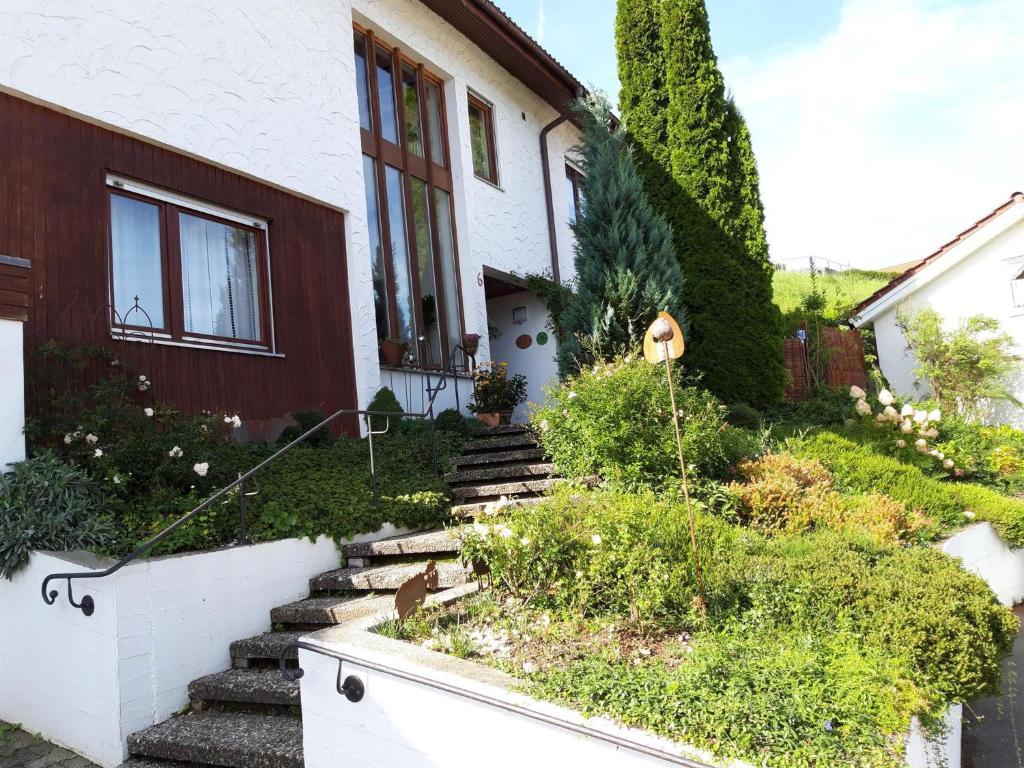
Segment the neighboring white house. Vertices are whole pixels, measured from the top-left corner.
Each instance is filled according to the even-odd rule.
[[[983,315],[997,319],[1002,329],[1016,340],[1020,352],[1024,354],[1024,194],[1018,193],[933,253],[912,265],[857,307],[850,321],[858,328],[874,326],[880,367],[891,386],[898,392],[919,397],[928,394],[927,382],[917,381],[914,372],[916,361],[896,321],[897,310],[902,307],[913,310],[931,307],[939,313],[947,327],[955,327],[961,320],[974,315]],[[1024,410],[1011,403],[995,404],[990,417],[992,421],[1024,427]],[[1011,384],[1018,398],[1024,401],[1024,373],[1018,372]]]
[[[18,229],[0,228],[0,254],[33,261],[26,349],[54,335],[44,323],[78,300],[91,308],[111,303],[122,317],[132,297],[141,295],[156,328],[164,396],[186,408],[232,406],[256,429],[278,430],[289,412],[305,408],[365,407],[380,385],[391,386],[408,411],[422,409],[428,377],[457,357],[463,334],[481,334],[478,361],[492,357],[487,328],[498,329],[511,372],[527,374],[533,394],[556,373],[555,344],[544,329],[544,308],[514,277],[533,272],[572,278],[573,171],[568,162],[580,134],[567,118],[572,100],[585,91],[577,80],[488,0],[264,0],[158,3],[111,0],[6,0],[0,7],[0,113],[0,131],[8,131],[12,209],[22,212]],[[240,245],[226,271],[198,289],[173,263],[196,257],[207,267],[217,254],[193,235],[210,220],[224,222]],[[185,213],[180,233],[133,241],[149,209]],[[386,337],[409,345],[404,365],[388,365],[377,349]],[[88,139],[72,160],[60,159],[59,151]],[[204,370],[211,389],[200,391],[189,381]],[[316,223],[301,209],[304,202],[317,205]],[[204,316],[193,316],[193,302],[211,304]],[[119,331],[116,317],[104,331],[107,340]],[[133,253],[108,255],[112,251],[127,241]],[[448,387],[440,407],[451,405],[454,387]],[[470,383],[461,377],[463,407]]]

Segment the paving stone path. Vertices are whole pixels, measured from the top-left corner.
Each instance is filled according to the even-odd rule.
[[[0,768],[100,768],[88,760],[65,749],[49,743],[20,729],[13,729],[7,724],[0,722]]]

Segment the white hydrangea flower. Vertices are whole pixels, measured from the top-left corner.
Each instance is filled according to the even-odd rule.
[[[928,420],[932,422],[937,422],[941,420],[941,411],[938,409],[934,409],[927,414]]]
[[[863,399],[858,399],[855,404],[855,409],[858,414],[862,416],[866,416],[871,414],[872,412],[871,408],[867,401]]]
[[[913,422],[907,419],[902,422],[900,428],[901,432],[908,434],[913,431]]]
[[[85,441],[90,445],[95,445],[98,441],[99,438],[95,435],[90,433],[85,436]]]
[[[944,460],[945,456],[944,452],[939,451],[936,453],[936,457],[940,460]]]
[[[99,458],[103,456],[103,450],[99,448],[96,448],[94,452],[94,456],[95,458]]]
[[[225,415],[223,419],[224,423],[229,424],[233,423],[232,422],[232,417],[227,415]]]
[[[891,392],[887,389],[882,389],[879,393],[878,398],[879,402],[884,406],[891,406],[894,401],[894,397]]]
[[[884,417],[892,421],[900,421],[900,415],[898,411],[890,404],[886,404],[883,413]]]
[[[599,534],[595,534],[590,538],[593,544],[598,546],[602,544],[602,538]]]
[[[925,436],[929,438],[936,439],[939,435],[939,431],[933,427],[925,431]]]
[[[69,445],[73,442],[74,438],[74,434],[70,433],[66,433],[64,437],[64,444]]]
[[[963,514],[966,519],[971,520],[975,519],[975,515],[976,516],[974,512],[970,510],[965,510]]]
[[[928,418],[928,413],[922,410],[917,410],[914,414],[913,419],[916,423],[921,424],[927,423]]]
[[[549,425],[546,419],[540,422],[539,427],[542,432],[544,432],[548,431],[549,427]]]
[[[473,526],[474,531],[482,538],[487,538],[490,530],[488,526],[478,523],[474,523]]]
[[[851,399],[858,400],[864,399],[866,396],[866,391],[855,385],[850,387],[849,396]]]
[[[117,485],[121,484],[121,479],[119,475],[115,474],[112,478],[113,483]]]
[[[144,412],[145,416],[149,417],[153,417],[154,415],[154,409],[151,407],[146,407],[145,409],[144,407]]]
[[[239,416],[237,414],[232,417],[233,428],[236,429],[240,428],[242,426],[242,422]]]
[[[943,467],[948,470],[953,468],[955,464],[953,460],[949,458],[943,459]]]
[[[207,475],[209,468],[209,462],[203,462],[201,463],[196,463],[193,467],[194,472],[200,477],[204,477]]]
[[[927,441],[922,438],[918,438],[914,444],[917,449],[922,451],[927,449]]]
[[[571,400],[572,399],[574,399],[577,395],[578,394],[574,391],[570,390],[567,395],[567,398]]]
[[[502,525],[497,528],[500,537],[504,539],[512,538],[514,532],[507,526]]]
[[[171,448],[168,454],[171,458],[177,458],[183,456],[183,450],[177,445]]]
[[[915,408],[909,402],[902,407],[901,412],[901,416],[906,417],[912,416],[915,412]]]
[[[906,440],[902,439],[898,439],[896,442],[896,446],[901,449],[906,448],[907,444]]]

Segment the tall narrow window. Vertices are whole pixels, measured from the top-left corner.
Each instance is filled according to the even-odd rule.
[[[470,93],[468,106],[473,167],[475,175],[494,184],[498,183],[492,107]]]
[[[380,338],[390,337],[390,322],[388,314],[388,295],[383,242],[381,230],[381,219],[377,187],[376,164],[372,157],[364,155],[363,160],[364,181],[367,210],[369,238],[376,325]]]
[[[111,244],[113,287],[113,301],[117,324],[165,329],[164,292],[163,243],[160,205],[120,194],[112,194],[110,199],[111,217]]]
[[[575,224],[582,209],[583,198],[582,193],[582,174],[570,165],[566,165],[566,189],[570,223]]]
[[[422,134],[418,80],[416,69],[407,64],[402,65],[402,87],[406,138],[409,151],[418,156],[422,157],[424,153]]]
[[[130,181],[109,177],[111,278],[114,309],[112,321],[116,328],[148,328],[160,336],[181,341],[237,347],[269,347],[269,276],[265,222],[253,221],[253,217],[222,209]]]
[[[375,51],[374,66],[367,68],[369,119],[360,121],[376,325],[379,339],[389,338],[406,345],[406,362],[422,368],[436,369],[453,363],[451,351],[461,341],[462,327],[454,227],[451,211],[452,180],[445,129],[445,105],[442,81],[400,51],[379,45],[372,31],[356,27],[355,55],[357,70],[365,51]],[[464,358],[453,361],[463,366]]]
[[[376,51],[376,76],[381,127],[383,138],[391,143],[398,144],[398,137],[393,62],[391,54],[377,46]]]
[[[354,42],[358,107],[361,127],[364,130],[371,130],[371,124],[372,118],[370,100],[369,75],[366,51],[366,40],[362,35],[355,33]]]

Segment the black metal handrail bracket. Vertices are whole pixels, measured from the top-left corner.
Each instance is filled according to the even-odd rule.
[[[626,738],[492,696],[430,677],[403,670],[349,654],[345,654],[301,640],[296,640],[287,644],[279,653],[279,669],[286,680],[295,681],[303,677],[304,671],[300,666],[288,667],[286,658],[291,650],[307,650],[339,661],[336,688],[338,693],[354,703],[359,702],[365,694],[365,682],[356,675],[351,674],[343,677],[343,663],[395,677],[405,681],[470,700],[582,736],[602,741],[618,748],[640,753],[685,768],[712,768],[708,765],[652,746],[637,743]]]
[[[53,606],[59,594],[58,589],[47,589],[52,581],[66,581],[68,602],[71,606],[80,609],[85,616],[91,616],[95,610],[95,599],[86,593],[77,603],[72,592],[72,579],[93,579],[109,576],[150,551],[199,514],[238,488],[239,520],[239,532],[235,545],[246,545],[252,543],[248,536],[247,513],[248,498],[259,491],[247,491],[246,485],[254,476],[315,433],[343,416],[358,416],[364,420],[369,449],[372,492],[375,504],[377,499],[376,469],[374,457],[373,438],[390,430],[391,418],[415,418],[427,420],[430,424],[432,457],[435,471],[439,471],[437,454],[434,406],[438,394],[446,388],[448,378],[456,375],[455,365],[456,353],[461,350],[471,362],[471,367],[475,367],[475,359],[457,344],[447,367],[438,373],[440,377],[436,385],[432,387],[428,378],[426,389],[430,394],[426,410],[420,413],[412,413],[347,409],[338,410],[247,471],[175,521],[162,531],[104,570],[49,574],[44,578],[41,588],[44,603]],[[385,429],[374,432],[372,417],[385,418]],[[458,406],[458,387],[456,382],[456,401]]]

